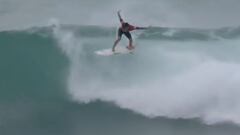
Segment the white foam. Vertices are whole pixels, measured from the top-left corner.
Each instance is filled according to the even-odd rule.
[[[238,41],[200,42],[165,42],[158,43],[158,41],[154,44],[153,42],[146,47],[146,43],[151,41],[146,41],[144,46],[139,46],[139,53],[128,59],[121,61],[121,59],[109,59],[103,63],[103,61],[93,61],[91,66],[83,62],[87,59],[81,59],[80,55],[83,53],[81,41],[69,32],[56,31],[55,35],[59,41],[60,47],[71,60],[70,71],[68,81],[68,85],[69,93],[75,101],[87,103],[91,101],[98,100],[112,102],[122,108],[129,109],[135,112],[152,118],[160,116],[171,118],[199,118],[208,124],[213,124],[226,121],[240,124],[240,82],[240,62],[237,60],[222,59],[217,57],[226,55],[222,52],[230,53],[228,46],[225,46],[226,50],[219,49],[219,44],[232,46],[237,45]],[[217,55],[212,54],[211,49],[214,51],[218,50]],[[141,55],[141,48],[145,53]]]

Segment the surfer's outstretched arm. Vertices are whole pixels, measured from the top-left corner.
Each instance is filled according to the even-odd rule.
[[[124,22],[120,14],[120,11],[117,12],[120,22],[123,23],[124,23]]]
[[[148,29],[150,27],[135,27],[136,30],[141,30]]]

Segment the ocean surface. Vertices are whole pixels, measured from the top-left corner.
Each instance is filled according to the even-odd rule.
[[[214,29],[173,28],[161,27],[152,27],[147,30],[133,32],[135,49],[134,54],[116,55],[108,57],[96,55],[94,51],[111,48],[115,39],[116,27],[111,27],[76,25],[64,25],[54,24],[46,27],[34,27],[21,30],[8,30],[0,32],[0,135],[240,135],[240,129],[240,53],[240,27],[230,27]],[[129,43],[124,36],[118,46],[125,46]]]

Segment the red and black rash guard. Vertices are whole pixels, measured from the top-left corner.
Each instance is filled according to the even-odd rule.
[[[121,19],[120,18],[121,25],[121,29],[124,31],[132,31],[138,28],[134,26],[129,24],[128,29],[126,30],[124,30],[124,24],[125,22]]]

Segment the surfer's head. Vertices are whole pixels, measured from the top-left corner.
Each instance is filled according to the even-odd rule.
[[[129,23],[125,22],[127,23],[123,23],[123,27],[129,27]]]

